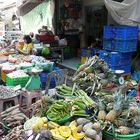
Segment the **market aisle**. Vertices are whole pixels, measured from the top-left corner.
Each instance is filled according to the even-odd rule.
[[[77,65],[81,63],[80,60],[80,58],[70,58],[72,59],[64,60],[64,61],[61,65],[72,69],[75,70],[77,69]]]

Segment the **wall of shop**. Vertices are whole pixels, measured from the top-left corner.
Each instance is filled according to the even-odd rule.
[[[21,24],[21,29],[24,33],[28,34],[30,32],[38,33],[38,29],[42,27],[43,25],[47,25],[51,30],[54,30],[53,24],[53,20],[55,7],[54,1],[53,0],[51,1],[47,1],[42,3],[37,6],[32,10],[20,18]],[[25,10],[27,13],[28,6],[27,9]]]
[[[84,5],[86,6],[88,6],[93,5],[91,6],[95,5],[93,6],[98,5],[104,5],[104,0],[84,0]],[[118,25],[114,20],[110,14],[108,12],[108,17],[107,21],[108,25],[112,24],[113,25]],[[117,0],[115,1],[121,2],[124,0]]]
[[[85,6],[98,4],[102,4],[103,5],[104,4],[104,0],[84,0],[84,4]]]
[[[5,17],[4,15],[4,21],[6,26],[6,30],[8,30],[12,31],[12,17],[14,13],[15,15],[15,8],[14,7],[9,9],[5,11],[4,12]]]

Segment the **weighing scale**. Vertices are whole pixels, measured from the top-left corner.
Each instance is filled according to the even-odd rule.
[[[30,78],[25,87],[26,90],[40,90],[40,78],[39,73],[40,73],[44,70],[40,69],[32,68],[33,69],[28,69],[27,72],[30,76],[31,74]]]
[[[122,77],[122,74],[124,74],[124,70],[116,70],[115,73],[117,77],[115,78],[117,78],[117,82],[121,85],[123,85],[125,82],[124,77]]]

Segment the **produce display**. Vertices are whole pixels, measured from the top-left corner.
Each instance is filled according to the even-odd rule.
[[[61,85],[63,86],[58,86],[56,87],[57,93],[56,94],[60,97],[66,98],[67,97],[71,97],[76,98],[77,97],[81,99],[79,100],[82,100],[86,106],[87,104],[88,108],[90,106],[94,106],[92,105],[96,104],[87,94],[87,93],[80,89],[70,87],[66,85]]]
[[[27,121],[26,122],[24,125],[24,129],[26,130],[31,129],[35,131],[36,131],[42,128],[47,128],[47,124],[48,120],[46,117],[39,118],[41,117],[34,117],[32,118]]]
[[[24,140],[22,137],[23,131],[24,133],[23,126],[21,125],[19,126],[18,126],[12,129],[7,135],[2,138],[5,140]]]
[[[55,121],[59,122],[60,120],[60,122],[64,119],[70,118],[71,116],[70,111],[71,113],[71,108],[69,103],[63,100],[59,100],[57,101],[56,101],[51,105],[46,113],[49,120],[54,121],[55,123]]]
[[[54,63],[55,62],[52,62],[48,60],[45,59],[45,58],[37,56],[31,56],[32,62],[35,66],[41,69],[45,70],[52,71]]]
[[[0,85],[0,99],[5,99],[14,97],[19,95],[19,92],[16,92],[13,88],[5,86]]]
[[[103,128],[108,131],[114,132],[114,131],[123,135],[126,135],[135,133],[139,132],[139,128],[140,128],[138,123],[140,119],[139,118],[140,108],[139,110],[140,105],[134,100],[133,101],[133,97],[129,96],[126,96],[122,90],[119,90],[119,91],[113,94],[105,93],[96,93],[96,95],[98,98],[98,108],[99,110],[97,114],[97,120],[104,126]],[[133,130],[132,128],[133,126]]]
[[[100,140],[102,134],[101,133],[101,127],[99,123],[91,123],[93,122],[88,119],[84,118],[79,118],[73,121],[71,121],[65,124],[61,125],[58,124],[54,122],[46,120],[48,119],[44,117],[42,118],[33,118],[25,122],[27,123],[24,124],[24,128],[27,128],[27,124],[30,129],[26,130],[25,132],[25,136],[29,138],[34,137],[35,137],[35,134],[42,133],[42,131],[45,131],[46,133],[45,137],[50,139],[55,139],[60,140],[58,139],[69,140],[73,139],[72,140],[91,139]],[[43,139],[47,140],[45,138]],[[32,131],[31,129],[32,127]]]
[[[19,109],[19,105],[12,107],[3,112],[0,113],[0,118],[1,122],[5,125],[10,129],[11,129],[17,126],[23,125],[26,120],[28,119],[25,114],[22,113]]]
[[[28,62],[23,62],[25,63],[20,63],[19,66],[24,68],[25,67],[32,67],[32,64]]]
[[[30,55],[25,55],[27,56],[19,54],[17,55],[11,55],[12,59],[16,59],[16,63],[19,64],[22,62],[31,62],[31,58]]]
[[[89,139],[89,140],[91,139],[100,140],[101,135],[100,131],[100,127],[99,124],[95,123],[97,124],[92,123],[90,120],[83,118],[79,118],[76,120],[68,123],[68,124],[61,126],[57,126],[57,125],[52,129],[49,131],[51,132],[54,139],[73,140],[78,140],[82,139],[84,140]]]
[[[133,81],[128,81],[120,86],[117,75],[114,71],[110,70],[108,66],[105,61],[101,60],[96,56],[88,59],[86,63],[80,66],[73,77],[73,86],[69,86],[67,82],[64,84],[60,84],[55,87],[54,92],[48,92],[47,95],[43,91],[39,91],[42,93],[42,98],[33,99],[31,105],[28,109],[26,115],[19,109],[19,105],[13,107],[12,104],[7,105],[5,111],[0,113],[0,137],[3,140],[102,140],[102,134],[107,133],[112,133],[114,139],[118,134],[124,136],[136,134],[140,136],[139,132],[140,126],[140,103],[139,105],[140,98],[127,94],[132,90],[136,90],[137,83]],[[17,70],[8,74],[7,75],[6,79],[10,81],[14,80],[23,79],[23,83],[26,78],[23,77],[29,77],[28,73],[29,74],[33,73],[37,74],[42,70],[52,70],[53,66],[53,62],[47,60],[42,57],[34,56],[30,56],[16,55],[14,56],[10,55],[8,60],[13,63],[5,63],[0,65],[1,68],[5,68],[9,70],[18,69],[24,69],[25,70]],[[0,86],[0,100],[3,99],[11,98],[20,94],[20,92],[16,92],[13,87],[4,86]],[[26,67],[33,67],[32,69],[26,70],[24,68]],[[11,66],[8,69],[7,65]]]
[[[27,140],[25,139],[30,140],[31,139],[32,140],[36,139],[34,140],[38,139],[36,140],[51,140],[52,139],[52,135],[50,131],[49,131],[45,128],[43,128],[41,129],[37,132],[35,132],[31,130],[25,131],[23,135],[22,136],[22,140]]]
[[[16,67],[12,65],[7,65],[9,64],[5,65],[2,67],[3,72],[4,71],[12,71],[16,69]]]
[[[21,70],[16,70],[18,71],[15,71],[6,75],[10,78],[18,78],[21,77],[19,78],[23,77],[27,77],[28,76],[25,72]]]
[[[80,66],[75,74],[74,78],[73,79],[74,83],[84,90],[88,92],[92,95],[94,92],[99,91],[103,88],[110,88],[114,87],[116,81],[116,77],[115,73],[111,70],[109,68],[107,64],[104,60],[100,60],[97,56],[93,56],[95,57],[89,58],[89,59],[86,63]]]

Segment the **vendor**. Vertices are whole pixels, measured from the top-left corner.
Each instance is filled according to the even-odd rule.
[[[27,55],[31,53],[33,48],[32,40],[29,35],[25,35],[23,39],[24,41],[24,43],[23,48],[17,47],[17,49],[19,52],[19,53]]]

